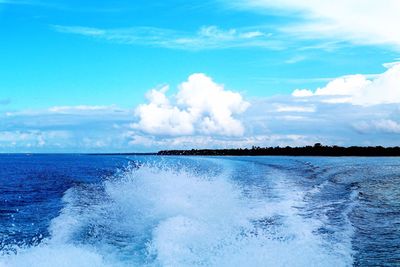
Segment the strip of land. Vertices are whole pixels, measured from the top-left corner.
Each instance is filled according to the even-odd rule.
[[[158,152],[157,155],[175,155],[198,156],[367,156],[371,157],[382,156],[400,156],[400,147],[394,147],[372,146],[365,147],[357,146],[344,147],[338,146],[324,146],[318,143],[313,146],[295,147],[258,147],[254,146],[250,149],[246,148],[228,149],[202,149],[180,150],[163,150]]]

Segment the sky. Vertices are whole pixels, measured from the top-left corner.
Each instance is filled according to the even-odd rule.
[[[400,2],[396,0],[339,0],[335,1],[313,0],[250,0],[156,1],[0,0],[0,152],[57,152],[149,152],[164,149],[215,148],[289,145],[294,146],[311,145],[317,142],[329,145],[371,145],[400,146],[400,29]]]

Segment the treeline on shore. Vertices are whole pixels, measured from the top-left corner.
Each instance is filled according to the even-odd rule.
[[[400,147],[393,147],[371,146],[366,147],[354,146],[347,147],[333,146],[324,146],[318,143],[313,146],[293,147],[285,146],[287,147],[263,147],[253,146],[252,148],[224,149],[202,149],[180,150],[163,150],[156,153],[159,155],[184,155],[207,156],[400,156]]]

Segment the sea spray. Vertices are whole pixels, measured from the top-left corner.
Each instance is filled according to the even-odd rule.
[[[6,266],[24,266],[28,263],[32,266],[130,266],[134,265],[151,266],[323,266],[351,266],[351,258],[345,257],[340,253],[333,251],[315,231],[319,222],[309,218],[305,219],[299,215],[296,206],[302,205],[302,192],[297,190],[278,172],[263,178],[273,180],[274,198],[249,198],[243,193],[246,188],[241,184],[235,182],[240,174],[237,169],[229,164],[216,164],[207,160],[205,165],[215,167],[203,169],[202,164],[193,166],[193,160],[186,164],[134,164],[101,183],[75,185],[66,192],[63,199],[64,207],[59,216],[52,221],[49,230],[52,235],[38,246],[20,250],[16,255],[4,257],[0,260]],[[261,171],[263,166],[251,165]]]

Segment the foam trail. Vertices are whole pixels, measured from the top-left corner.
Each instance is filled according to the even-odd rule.
[[[129,168],[99,185],[84,185],[71,188],[64,196],[65,206],[60,215],[52,221],[50,228],[51,237],[38,246],[20,250],[17,255],[3,256],[0,262],[5,266],[153,266],[324,266],[348,266],[352,264],[351,257],[344,252],[332,250],[323,239],[314,233],[319,222],[303,219],[294,208],[302,198],[296,195],[295,190],[285,190],[287,185],[283,179],[277,179],[276,190],[281,199],[249,199],[243,195],[243,188],[232,181],[231,176],[235,174],[235,168],[213,169],[199,172],[190,167],[158,166],[148,164],[137,168]]]

